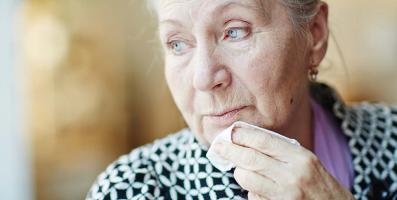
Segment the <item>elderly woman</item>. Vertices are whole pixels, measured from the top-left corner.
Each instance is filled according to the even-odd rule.
[[[152,4],[158,16],[160,36],[165,54],[165,72],[167,83],[174,99],[189,128],[134,150],[113,163],[100,175],[88,194],[87,199],[320,199],[395,199],[397,187],[397,107],[365,103],[352,106],[346,106],[330,87],[316,82],[317,68],[327,52],[328,34],[328,5],[320,0],[154,0]],[[214,167],[206,155],[210,145],[218,155],[235,166],[230,170],[222,171]],[[224,130],[237,121],[242,121],[259,128],[236,126],[232,128],[231,142],[214,139]],[[294,138],[300,145],[288,142],[285,138]],[[269,129],[276,133],[271,135]],[[286,137],[278,137],[277,133]]]

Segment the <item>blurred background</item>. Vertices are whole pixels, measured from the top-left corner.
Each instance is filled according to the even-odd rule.
[[[132,149],[184,127],[184,123],[175,107],[164,81],[161,54],[157,41],[154,17],[147,11],[145,0],[100,0],[90,1],[68,0],[0,0],[0,7],[0,178],[0,199],[17,200],[31,199],[46,200],[68,200],[83,199],[98,174],[111,162]],[[346,101],[351,102],[364,100],[385,102],[391,104],[397,104],[397,0],[380,0],[375,2],[371,0],[331,0],[330,5],[330,26],[333,34],[328,54],[321,67],[319,79],[337,88]]]

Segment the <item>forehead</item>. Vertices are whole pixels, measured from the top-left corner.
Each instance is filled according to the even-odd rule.
[[[222,14],[223,11],[233,7],[237,7],[253,9],[257,10],[261,9],[262,5],[262,0],[159,0],[158,10],[159,18],[160,22],[164,20],[173,19],[185,19],[196,20],[197,18],[204,17],[212,16]]]

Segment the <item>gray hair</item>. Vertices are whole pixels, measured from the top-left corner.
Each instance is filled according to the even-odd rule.
[[[296,27],[300,27],[300,28],[306,23],[311,20],[314,15],[315,17],[315,15],[317,11],[317,7],[321,0],[278,0],[283,6],[287,8],[291,19],[291,21]],[[155,11],[157,10],[159,0],[147,0],[148,6],[150,10]],[[265,0],[260,0],[263,1]]]
[[[288,7],[289,14],[294,25],[301,26],[309,21],[316,15],[317,11],[317,7],[321,0],[281,0],[281,2],[287,9]]]

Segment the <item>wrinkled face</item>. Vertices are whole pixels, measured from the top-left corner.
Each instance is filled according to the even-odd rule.
[[[160,36],[165,52],[165,71],[166,79],[174,99],[188,125],[199,140],[204,144],[208,145],[220,131],[239,120],[277,131],[281,132],[292,123],[303,102],[307,100],[307,74],[308,58],[305,48],[305,42],[297,33],[289,18],[287,9],[276,0],[261,1],[257,0],[161,0],[158,7]]]

